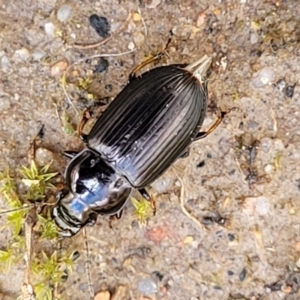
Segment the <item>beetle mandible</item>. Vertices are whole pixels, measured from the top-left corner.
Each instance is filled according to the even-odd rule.
[[[194,63],[186,66],[180,65],[171,65],[158,67],[146,72],[139,76],[134,75],[140,66],[131,74],[129,83],[125,87],[117,96],[99,118],[86,138],[86,149],[77,154],[69,155],[73,158],[68,165],[65,172],[66,183],[68,190],[58,195],[58,202],[52,213],[54,219],[61,231],[61,236],[72,236],[87,224],[94,224],[98,215],[115,215],[120,213],[129,198],[133,188],[137,189],[147,201],[151,198],[144,188],[150,184],[166,171],[178,158],[185,156],[191,143],[206,136],[218,126],[226,113],[222,112],[218,119],[207,132],[199,132],[205,117],[207,104],[207,84],[205,78],[206,73],[211,63],[211,58],[205,56]]]

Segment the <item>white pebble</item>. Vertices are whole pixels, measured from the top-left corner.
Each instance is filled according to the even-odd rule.
[[[44,26],[46,35],[51,38],[53,38],[55,35],[55,27],[53,23],[49,22],[50,23],[46,23]]]
[[[252,32],[254,33],[251,33],[250,37],[250,41],[252,45],[257,43],[259,39],[259,37],[257,33],[256,32]]]
[[[270,208],[270,204],[268,198],[264,197],[265,196],[261,196],[256,198],[256,212],[260,215],[262,216],[267,214],[269,212]]]
[[[128,45],[128,49],[131,50],[133,50],[135,47],[134,43],[132,42],[131,41]]]
[[[173,183],[173,181],[169,178],[162,178],[164,177],[160,178],[154,182],[153,186],[159,193],[163,193],[167,192]]]
[[[274,169],[273,165],[269,164],[265,166],[264,170],[266,174],[269,174],[273,172],[274,170]]]
[[[24,48],[22,48],[15,51],[15,56],[19,57],[20,58],[25,61],[30,57],[30,53],[28,49]]]
[[[152,279],[148,278],[144,278],[140,280],[137,285],[140,292],[146,295],[148,295],[152,294],[157,293],[158,289],[156,284]]]
[[[14,99],[17,101],[19,101],[20,97],[21,96],[17,93],[14,94]]]
[[[11,64],[10,66],[10,64],[9,60],[5,54],[3,57],[2,55],[1,62],[1,67],[3,72],[5,73],[9,72]]]
[[[72,10],[70,6],[66,5],[63,5],[58,9],[57,14],[57,18],[60,22],[64,22],[67,21],[71,14]]]
[[[32,57],[34,61],[39,61],[41,58],[45,56],[45,52],[39,49],[35,49],[32,54]]]
[[[275,72],[273,68],[269,67],[266,67],[255,73],[252,79],[252,83],[253,87],[257,88],[261,88],[266,86],[267,85],[271,85],[275,79]]]

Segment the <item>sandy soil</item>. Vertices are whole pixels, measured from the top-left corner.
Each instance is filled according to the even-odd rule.
[[[300,0],[246,0],[218,1],[188,0],[92,1],[29,0],[17,1],[0,0],[0,171],[9,166],[13,169],[27,164],[27,149],[43,123],[46,132],[40,147],[50,150],[54,160],[54,168],[62,174],[68,161],[61,156],[65,149],[80,150],[84,145],[76,136],[67,134],[62,128],[60,118],[66,113],[72,125],[78,124],[82,116],[75,114],[60,85],[60,79],[66,66],[83,59],[69,75],[71,81],[90,78],[92,82],[87,93],[68,83],[67,90],[80,114],[97,99],[115,96],[126,83],[129,73],[142,59],[161,50],[168,39],[168,32],[172,29],[174,36],[168,52],[169,56],[160,64],[191,63],[206,53],[214,59],[209,80],[209,104],[207,116],[203,127],[207,129],[217,116],[217,106],[223,110],[236,107],[213,134],[203,140],[193,144],[188,158],[178,160],[170,170],[148,189],[157,201],[157,214],[142,228],[133,215],[133,206],[128,204],[120,221],[113,223],[110,229],[108,218],[100,218],[94,227],[87,228],[90,251],[92,284],[97,293],[105,283],[111,292],[120,285],[127,285],[127,296],[119,299],[170,299],[174,300],[219,299],[300,299],[300,166],[299,88],[300,78]],[[62,299],[89,299],[83,237],[79,235],[63,243],[63,247],[81,252],[74,272],[58,289]],[[94,13],[106,17],[111,25],[111,32],[117,29],[131,12],[131,20],[121,33],[102,46],[91,49],[75,49],[74,43],[91,43],[101,39],[89,24],[88,17]],[[8,274],[0,274],[0,289],[3,299],[17,299],[23,279],[24,266],[17,266]],[[106,58],[109,64],[107,71],[100,74],[92,74],[99,59],[86,59],[91,56],[106,53],[120,53],[135,48],[134,52],[123,56]],[[3,230],[0,236],[2,249],[6,245],[9,234]],[[183,212],[180,201],[195,219],[196,223]],[[93,94],[95,99],[87,100],[88,93]],[[5,208],[5,204],[1,199],[1,208]]]

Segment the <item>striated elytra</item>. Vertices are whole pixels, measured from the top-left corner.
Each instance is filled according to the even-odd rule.
[[[137,189],[147,200],[151,199],[144,188],[155,180],[171,166],[179,157],[183,157],[187,152],[190,144],[195,140],[204,137],[203,133],[199,133],[200,129],[205,117],[207,102],[207,87],[205,79],[206,72],[211,62],[211,58],[205,57],[188,66],[172,65],[159,67],[144,73],[140,76],[132,78],[99,118],[86,138],[86,149],[77,154],[71,155],[72,159],[66,169],[65,176],[68,190],[58,194],[58,202],[52,213],[54,219],[61,231],[61,236],[72,236],[87,224],[94,223],[98,215],[115,215],[121,212],[129,197],[133,188]]]

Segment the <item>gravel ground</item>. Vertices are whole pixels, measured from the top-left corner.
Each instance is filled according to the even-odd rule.
[[[79,62],[68,74],[67,91],[80,114],[95,101],[105,97],[114,97],[126,83],[130,71],[147,56],[159,52],[165,45],[170,29],[174,34],[167,56],[160,64],[193,62],[204,54],[211,56],[213,60],[209,82],[209,107],[203,128],[207,128],[217,117],[217,106],[223,110],[236,107],[210,136],[192,145],[189,157],[179,161],[148,189],[157,202],[157,214],[142,227],[135,219],[133,206],[128,203],[121,219],[110,224],[108,218],[100,218],[95,226],[87,228],[90,252],[92,282],[95,292],[105,289],[112,291],[123,285],[127,291],[113,299],[185,299],[189,300],[204,299],[300,299],[300,166],[299,88],[300,78],[300,0],[222,0],[202,1],[187,0],[93,1],[28,0],[20,1],[0,0],[0,140],[0,171],[9,166],[12,170],[27,164],[27,152],[31,142],[43,124],[46,132],[40,147],[51,151],[47,155],[53,157],[55,170],[62,173],[68,161],[61,156],[64,149],[81,150],[84,144],[75,136],[66,133],[62,126],[63,115],[69,116],[71,125],[78,124],[82,116],[75,114],[61,87],[61,79],[66,67]],[[60,299],[89,299],[83,236],[79,235],[63,242],[63,247],[79,251],[81,255],[77,262],[74,273],[58,288]],[[122,31],[105,44],[91,49],[73,48],[74,43],[91,43],[102,40],[89,24],[89,15],[96,14],[106,17],[113,33],[124,21],[131,12],[131,18]],[[23,279],[24,266],[19,265],[7,274],[0,274],[0,299],[17,299]],[[108,67],[105,72],[93,74],[99,58],[87,59],[93,55],[127,52],[133,49],[137,51],[117,57],[107,57]],[[1,247],[5,249],[9,233],[1,230]],[[184,213],[181,202],[194,219]],[[5,204],[1,199],[1,207],[5,209]],[[81,89],[77,88],[81,77]],[[86,84],[89,90],[83,91]]]

